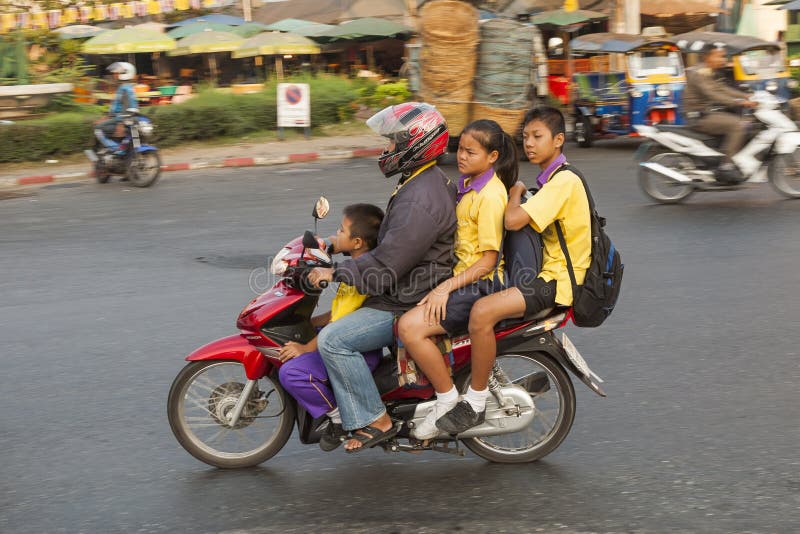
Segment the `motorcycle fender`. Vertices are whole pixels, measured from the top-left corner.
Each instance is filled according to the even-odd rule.
[[[507,351],[516,353],[535,352],[543,352],[549,355],[598,395],[605,398],[607,395],[599,385],[588,375],[575,366],[569,358],[562,344],[550,331],[527,339],[521,343],[508,347],[501,347],[501,340],[498,340],[498,353]]]
[[[139,153],[152,152],[156,152],[157,148],[153,146],[149,145],[141,145],[135,150]]]
[[[775,143],[774,152],[780,154],[789,154],[794,152],[800,145],[800,132],[788,132],[780,135]]]
[[[212,342],[197,349],[186,357],[186,361],[233,360],[243,364],[247,378],[251,380],[260,379],[272,370],[272,365],[258,349],[248,342],[244,335],[232,335]]]

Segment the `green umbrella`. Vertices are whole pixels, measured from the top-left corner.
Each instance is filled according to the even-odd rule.
[[[557,9],[543,12],[530,17],[530,23],[542,27],[553,29],[563,29],[573,25],[598,20],[606,19],[610,17],[602,13],[585,10],[579,10],[567,11],[563,9]]]
[[[244,41],[244,38],[231,32],[223,32],[208,30],[202,32],[196,33],[179,40],[176,44],[176,48],[166,53],[170,56],[180,56],[194,54],[199,54],[221,52],[230,52],[237,49]]]
[[[244,38],[248,38],[268,30],[268,28],[264,24],[250,22],[236,27],[232,30],[227,30]]]
[[[367,17],[341,23],[335,27],[320,33],[313,35],[315,39],[328,41],[341,40],[370,40],[394,37],[412,33],[412,29],[398,23],[383,19],[370,17]]]
[[[168,32],[166,34],[174,39],[181,39],[208,30],[219,32],[230,32],[234,30],[234,26],[219,23],[207,22],[198,22],[180,26]]]
[[[136,53],[165,51],[174,49],[176,45],[174,39],[162,33],[154,31],[129,28],[115,30],[109,30],[85,42],[83,46],[83,52],[87,54],[115,54]]]
[[[314,36],[322,32],[335,28],[334,25],[325,24],[299,19],[287,18],[266,26],[266,30],[274,31],[289,32],[308,37]]]
[[[270,32],[265,32],[250,38],[243,42],[239,48],[232,53],[232,58],[240,58],[264,55],[287,55],[320,54],[320,49],[319,45],[307,38],[302,36],[290,33]]]
[[[88,38],[96,36],[106,31],[105,29],[94,26],[81,24],[77,25],[67,26],[53,30],[53,32],[58,34],[60,40],[64,40]]]

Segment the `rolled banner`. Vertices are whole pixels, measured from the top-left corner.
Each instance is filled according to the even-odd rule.
[[[62,11],[60,10],[49,10],[47,13],[48,22],[48,26],[50,29],[57,28],[61,25]]]
[[[63,10],[61,17],[61,25],[68,25],[76,22],[79,16],[78,11],[75,7],[70,7]]]
[[[34,29],[48,29],[47,15],[46,12],[41,11],[37,12],[31,13],[31,27]]]
[[[121,13],[123,4],[119,3],[116,3],[108,5],[108,18],[111,20],[118,20],[123,17],[121,17]]]
[[[202,5],[201,0],[190,0],[190,5],[192,10],[198,10],[202,8]]]
[[[78,10],[80,22],[87,23],[92,20],[93,8],[92,6],[80,6]]]
[[[174,0],[159,0],[161,12],[164,13],[170,13],[174,11],[175,11],[175,9]]]
[[[30,18],[30,14],[26,12],[22,13],[16,13],[16,27],[22,29],[29,29],[31,23]]]
[[[103,4],[96,4],[94,7],[94,20],[108,20],[108,13],[107,6]]]

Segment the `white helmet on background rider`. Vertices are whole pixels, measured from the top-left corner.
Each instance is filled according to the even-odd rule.
[[[395,145],[393,149],[384,151],[379,158],[379,167],[385,176],[389,177],[399,172],[406,173],[434,160],[446,152],[449,136],[446,121],[433,105],[424,103],[410,102],[387,107],[374,115],[365,122],[373,131],[393,141]]]
[[[133,80],[136,75],[136,70],[135,66],[127,62],[115,62],[108,66],[106,70],[113,74],[119,74],[118,80],[125,81]]]

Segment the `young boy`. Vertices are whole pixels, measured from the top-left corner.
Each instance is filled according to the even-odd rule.
[[[289,342],[280,350],[280,357],[285,363],[279,368],[279,379],[284,388],[315,418],[327,415],[330,421],[320,441],[320,447],[327,452],[339,446],[346,434],[342,428],[342,422],[328,378],[327,372],[317,347],[317,336],[306,344]],[[384,215],[382,209],[370,204],[355,204],[344,207],[342,221],[336,235],[330,238],[335,252],[349,254],[353,259],[377,246],[378,231]],[[319,328],[337,320],[361,307],[367,296],[361,294],[352,286],[340,283],[329,312],[312,318],[312,324]],[[369,368],[373,372],[381,359],[381,351],[372,351],[363,354]]]
[[[458,434],[484,421],[488,379],[496,357],[495,325],[505,319],[529,316],[556,306],[568,306],[572,304],[572,289],[565,257],[560,246],[554,223],[558,221],[561,225],[572,262],[577,284],[582,284],[590,263],[591,241],[590,233],[591,225],[588,199],[580,178],[572,172],[559,168],[567,162],[561,151],[565,140],[565,121],[560,111],[549,106],[529,110],[524,118],[523,143],[528,160],[542,168],[537,180],[541,189],[523,204],[521,198],[528,188],[520,181],[510,188],[504,220],[506,230],[518,230],[528,224],[543,236],[543,267],[537,278],[523,287],[512,287],[482,298],[475,303],[470,315],[469,329],[472,345],[472,373],[471,384],[464,398],[451,410],[437,420],[437,428],[452,434]]]

